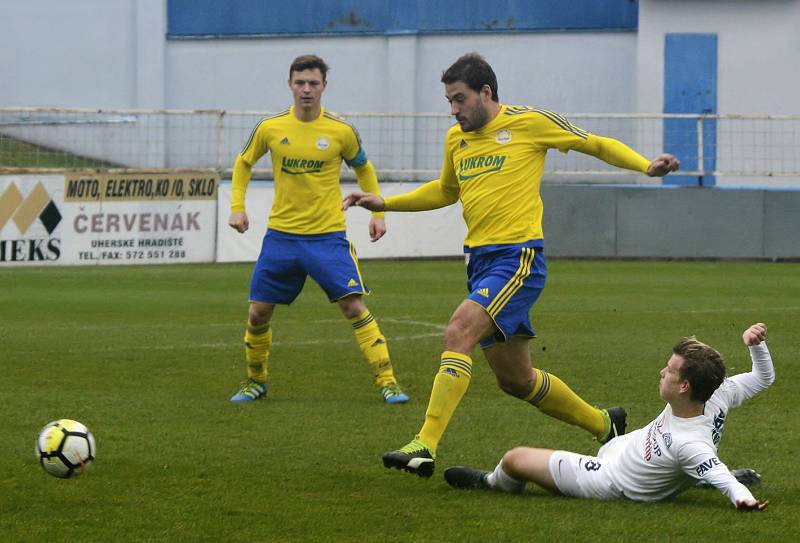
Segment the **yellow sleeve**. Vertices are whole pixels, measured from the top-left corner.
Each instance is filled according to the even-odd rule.
[[[264,121],[263,119],[253,130],[244,148],[237,157],[234,164],[232,180],[231,212],[241,212],[245,211],[245,193],[251,177],[252,166],[269,150]]]
[[[623,143],[615,139],[590,134],[585,142],[582,146],[575,148],[576,151],[593,156],[613,166],[630,170],[642,172],[646,174],[650,165],[650,161]]]
[[[363,165],[367,160],[366,154],[363,149],[360,135],[354,125],[346,124],[342,153],[342,157],[350,167],[354,168]]]
[[[458,199],[459,192],[444,184],[440,178],[427,183],[408,193],[389,197],[385,199],[385,211],[423,211],[441,208],[455,203]]]
[[[241,155],[238,155],[234,165],[232,179],[231,212],[245,212],[245,193],[251,177],[252,166],[245,161]]]
[[[454,203],[458,198],[460,194],[460,187],[457,176],[455,172],[451,145],[449,144],[450,138],[450,133],[448,133],[448,138],[446,138],[444,149],[444,154],[439,181],[441,181],[442,191],[448,195],[449,202],[447,205]]]
[[[577,127],[562,116],[552,111],[537,108],[532,110],[536,114],[529,117],[528,127],[530,136],[535,143],[544,148],[555,148],[564,153],[583,146],[589,133]]]
[[[368,192],[373,194],[380,195],[380,190],[378,181],[375,170],[371,162],[367,160],[364,164],[353,168],[356,175],[358,184],[363,192]],[[373,212],[372,217],[379,218],[384,216],[384,212]]]

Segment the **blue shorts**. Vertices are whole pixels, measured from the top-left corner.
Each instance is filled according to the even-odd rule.
[[[471,250],[468,266],[468,299],[483,307],[493,320],[499,331],[481,340],[480,345],[485,348],[499,342],[503,342],[515,335],[535,337],[529,315],[531,309],[543,290],[546,279],[546,267],[542,240],[533,240],[524,243],[483,246]]]
[[[261,252],[253,270],[250,289],[250,301],[278,304],[289,304],[294,301],[301,291],[308,275],[318,283],[332,302],[352,294],[368,294],[369,292],[363,282],[354,247],[346,238],[344,231],[317,235],[305,235],[291,234],[269,229],[263,240]]]

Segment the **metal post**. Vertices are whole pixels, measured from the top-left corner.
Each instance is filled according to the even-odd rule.
[[[223,122],[226,111],[221,109],[218,113],[216,143],[216,170],[221,173],[223,171],[222,164],[222,159],[224,132],[223,133],[224,124]]]
[[[703,117],[701,114],[697,119],[697,169],[700,173],[699,181],[699,185],[703,187],[703,178],[705,174],[704,162],[703,153]]]

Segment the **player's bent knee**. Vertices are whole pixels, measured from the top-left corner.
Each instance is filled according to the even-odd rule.
[[[461,352],[470,353],[478,341],[471,336],[468,329],[458,321],[452,321],[446,326],[444,337],[445,349],[449,351]]]
[[[358,294],[352,294],[338,300],[336,300],[343,314],[347,318],[352,318],[360,316],[367,309],[362,296]]]
[[[273,306],[269,304],[255,303],[251,303],[248,312],[248,320],[251,325],[256,326],[260,326],[266,324],[270,319],[273,312]]]
[[[497,381],[498,387],[504,392],[516,398],[521,399],[526,398],[530,393],[532,389],[531,384],[529,380],[520,380],[497,375]]]
[[[516,447],[506,452],[501,461],[503,469],[508,475],[515,477],[519,475],[522,469],[526,457],[530,452],[531,449],[526,447]]]

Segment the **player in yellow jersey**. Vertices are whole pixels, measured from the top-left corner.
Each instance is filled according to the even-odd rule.
[[[248,319],[244,341],[248,378],[241,390],[231,397],[232,402],[248,402],[266,397],[268,385],[268,362],[272,340],[270,324],[276,304],[290,304],[299,294],[308,275],[317,282],[350,322],[360,348],[371,367],[383,400],[390,404],[408,402],[408,397],[397,384],[385,338],[363,300],[363,295],[369,292],[364,284],[353,245],[345,238],[345,217],[341,209],[340,170],[343,159],[355,171],[359,185],[363,190],[378,193],[378,183],[374,168],[366,156],[356,129],[341,118],[326,111],[321,105],[321,97],[326,87],[327,64],[314,54],[295,58],[289,70],[289,83],[294,103],[288,110],[260,121],[235,162],[232,180],[232,201],[229,225],[242,234],[249,228],[249,219],[245,211],[245,194],[253,165],[268,151],[271,155],[275,184],[275,197],[261,251],[252,275]],[[370,237],[374,242],[386,233],[383,212],[375,212],[369,224]]]
[[[626,414],[622,408],[599,409],[589,405],[556,376],[533,367],[527,343],[535,335],[528,314],[544,287],[546,275],[543,238],[540,186],[546,152],[549,148],[586,153],[613,165],[660,177],[678,169],[679,163],[672,155],[661,154],[652,163],[619,141],[586,133],[557,114],[541,109],[499,104],[496,77],[490,65],[481,56],[473,53],[460,57],[442,76],[446,95],[457,123],[447,132],[441,176],[411,192],[383,199],[379,194],[353,193],[344,198],[343,209],[355,204],[373,211],[423,211],[451,205],[460,199],[468,232],[464,247],[468,255],[468,298],[455,310],[445,331],[443,352],[420,434],[403,448],[383,454],[383,465],[430,477],[433,473],[438,445],[451,418],[468,387],[472,375],[472,349],[479,343],[502,391],[530,403],[551,416],[586,429],[603,443],[625,432]]]

